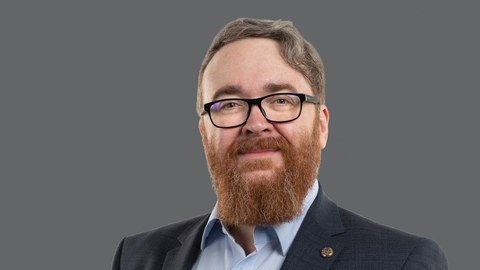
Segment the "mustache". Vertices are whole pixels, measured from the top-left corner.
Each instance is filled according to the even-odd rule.
[[[229,153],[234,154],[240,154],[248,152],[264,150],[268,150],[270,149],[284,151],[291,147],[287,140],[280,136],[278,137],[252,138],[248,139],[242,139],[235,142],[230,148]]]

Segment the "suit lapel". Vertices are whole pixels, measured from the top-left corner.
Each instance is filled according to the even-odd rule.
[[[209,217],[207,214],[200,222],[194,224],[183,232],[178,238],[180,245],[167,253],[164,264],[162,269],[191,269],[197,258],[200,252],[201,238],[205,227]]]
[[[332,236],[340,234],[344,232],[344,228],[339,215],[337,206],[326,197],[320,186],[318,194],[315,200],[312,204],[288,252],[281,269],[283,270],[298,269],[329,269],[332,264],[340,253],[343,247],[343,243],[333,238]],[[327,251],[333,251],[333,254],[329,252]]]

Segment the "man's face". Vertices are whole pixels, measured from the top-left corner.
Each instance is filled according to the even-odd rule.
[[[281,186],[286,186],[279,179],[290,178],[290,171],[297,169],[308,169],[307,179],[300,193],[304,194],[313,181],[320,162],[320,150],[325,147],[328,136],[328,109],[323,105],[316,105],[305,102],[299,119],[285,123],[274,123],[267,120],[257,106],[253,106],[248,120],[243,126],[232,128],[218,128],[213,125],[207,115],[201,117],[199,125],[209,166],[220,203],[224,192],[219,192],[219,186],[235,178],[245,189],[254,190],[264,189],[267,195],[275,183]],[[313,95],[311,88],[301,73],[290,67],[281,56],[280,47],[276,40],[249,38],[236,41],[221,48],[212,59],[205,70],[201,87],[203,91],[203,103],[226,98],[256,98],[279,92],[293,92]],[[314,161],[315,165],[304,168],[305,164],[297,164],[296,160]],[[239,186],[226,188],[226,193],[241,192],[238,190],[229,190]],[[262,200],[262,195],[256,194],[257,200]],[[319,111],[315,106],[321,106]],[[286,189],[284,193],[291,192]],[[258,222],[271,222],[263,220]]]

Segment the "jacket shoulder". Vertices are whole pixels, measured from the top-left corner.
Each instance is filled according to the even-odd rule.
[[[200,216],[181,221],[166,225],[162,227],[148,231],[126,237],[124,241],[124,247],[127,246],[131,248],[138,248],[153,247],[157,246],[166,248],[167,250],[171,249],[168,247],[176,244],[180,235],[191,227],[196,225],[208,219],[209,214]]]
[[[360,240],[364,243],[366,238],[370,242],[377,242],[377,244],[383,244],[389,246],[390,243],[395,243],[397,244],[392,246],[405,245],[415,245],[416,242],[422,239],[421,237],[378,223],[357,214],[345,209],[339,207],[339,213],[345,229],[347,236],[352,237],[352,241]]]
[[[162,265],[167,253],[180,245],[179,237],[187,232],[197,232],[199,229],[193,230],[191,228],[200,228],[208,220],[209,214],[170,224],[153,230],[152,230],[125,237],[118,246],[115,256],[112,269],[151,269],[146,266],[155,266]]]
[[[346,246],[344,255],[351,256],[361,256],[363,262],[374,262],[380,259],[397,266],[401,265],[403,269],[447,269],[447,264],[445,256],[443,252],[437,244],[432,240],[409,233],[384,225],[375,222],[345,209],[339,207],[339,213],[345,228],[345,233],[338,236],[344,240]],[[425,267],[417,267],[421,264]]]

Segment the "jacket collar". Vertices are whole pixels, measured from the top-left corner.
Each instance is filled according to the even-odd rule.
[[[329,269],[332,264],[340,253],[343,248],[344,244],[332,236],[334,236],[345,232],[345,230],[336,204],[329,200],[320,186],[318,194],[315,200],[309,210],[295,238],[282,266],[281,270],[298,269]],[[322,250],[329,249],[333,250],[333,254],[322,254]]]
[[[209,215],[205,215],[200,221],[187,228],[183,233],[178,236],[179,246],[169,251],[166,256],[162,270],[163,269],[191,269],[197,258],[200,252],[200,247],[202,235],[204,229],[208,220]]]

